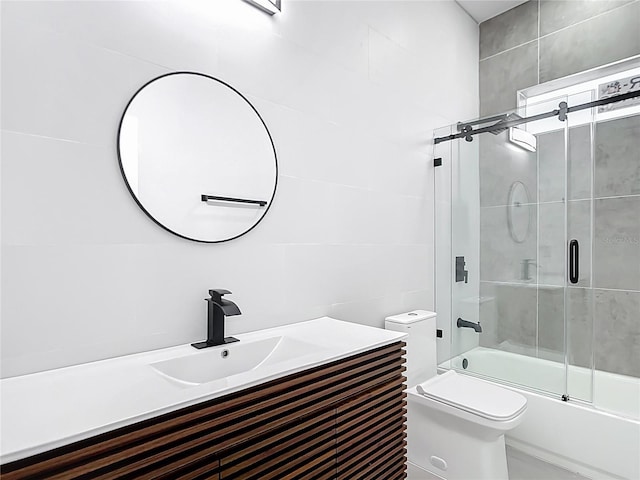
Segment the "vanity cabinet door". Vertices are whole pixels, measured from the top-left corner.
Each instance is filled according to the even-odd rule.
[[[399,376],[395,379],[339,405],[336,410],[336,437],[337,471],[336,478],[340,480],[365,479],[378,479],[392,480],[405,478],[406,442],[405,422],[406,408],[406,398],[404,378]]]
[[[328,408],[311,414],[278,428],[253,437],[221,453],[220,458],[220,478],[224,480],[234,479],[250,480],[310,479],[314,478],[331,479],[335,478],[335,408]]]

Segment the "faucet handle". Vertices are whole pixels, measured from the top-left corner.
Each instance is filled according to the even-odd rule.
[[[222,296],[226,294],[230,294],[233,293],[225,289],[210,289],[209,292],[211,299],[212,300],[218,303],[222,302]]]

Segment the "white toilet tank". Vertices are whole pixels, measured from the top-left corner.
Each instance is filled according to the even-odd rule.
[[[414,311],[385,318],[385,329],[408,333],[406,351],[407,385],[411,387],[423,382],[437,374],[436,327],[436,313],[423,310],[414,310]]]

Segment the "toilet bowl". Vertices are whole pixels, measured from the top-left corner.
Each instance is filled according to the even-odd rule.
[[[437,376],[436,335],[436,315],[432,312],[418,310],[404,314],[388,317],[384,323],[387,329],[408,333],[406,351],[408,393],[407,420],[409,461],[419,467],[447,480],[508,480],[504,434],[521,423],[526,409],[526,398],[520,394],[479,379],[451,371]]]

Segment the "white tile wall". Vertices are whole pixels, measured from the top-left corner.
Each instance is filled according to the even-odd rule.
[[[271,18],[240,0],[164,1],[3,1],[1,33],[2,91],[2,376],[11,376],[198,340],[205,336],[205,296],[208,288],[228,288],[244,314],[227,322],[231,334],[328,315],[380,327],[386,315],[416,308],[433,309],[433,184],[431,132],[437,126],[477,116],[478,26],[452,1],[399,1],[348,2],[283,0],[283,12]],[[142,84],[161,73],[183,69],[201,71],[232,84],[252,101],[270,128],[278,153],[281,177],[274,204],[262,223],[247,235],[228,244],[201,245],[174,237],[152,223],[130,198],[118,169],[115,145],[118,122],[127,101]]]

